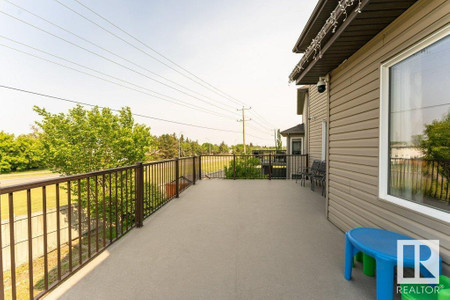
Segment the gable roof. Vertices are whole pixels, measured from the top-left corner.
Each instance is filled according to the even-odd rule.
[[[294,52],[305,52],[303,56],[288,78],[298,84],[316,84],[319,77],[324,76],[342,63],[410,7],[418,0],[342,0],[338,2],[350,5],[344,10],[340,9],[339,4],[330,12],[330,6],[336,4],[336,0],[320,0],[294,48]],[[309,47],[315,38],[318,42],[316,47]],[[331,16],[335,17],[336,22]]]
[[[295,126],[280,132],[282,136],[286,137],[287,136],[297,134],[304,134],[305,132],[304,124],[302,123]]]

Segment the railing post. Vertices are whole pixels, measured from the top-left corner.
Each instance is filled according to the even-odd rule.
[[[193,159],[193,185],[195,185],[196,181],[196,167],[195,165],[196,161],[196,157],[194,154]]]
[[[179,198],[179,159],[177,156],[175,160],[176,162],[175,172],[176,178],[175,182],[176,184],[176,198]]]
[[[270,152],[269,154],[269,180],[273,179],[272,178],[272,156]]]
[[[202,180],[202,170],[201,166],[202,162],[202,156],[200,153],[199,158],[199,180]]]
[[[142,162],[138,162],[136,166],[136,174],[135,178],[136,182],[136,213],[135,217],[136,227],[139,227],[138,228],[143,226],[143,197],[144,193],[143,166]]]
[[[237,154],[233,153],[233,180],[237,179],[236,178],[236,155]]]

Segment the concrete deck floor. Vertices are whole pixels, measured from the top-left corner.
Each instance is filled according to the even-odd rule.
[[[183,193],[179,199],[175,199],[145,221],[143,228],[133,230],[47,296],[50,299],[270,299],[375,299],[375,279],[362,275],[361,266],[354,269],[353,281],[346,281],[343,276],[344,262],[344,234],[325,218],[325,199],[292,181],[280,180],[265,181],[261,180],[203,180]]]

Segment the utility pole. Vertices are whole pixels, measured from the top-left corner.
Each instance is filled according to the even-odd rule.
[[[274,140],[275,144],[273,145],[275,145],[275,149],[277,149],[277,129],[274,129]]]
[[[246,150],[245,133],[245,123],[246,121],[250,121],[252,119],[245,119],[245,111],[251,109],[251,107],[245,108],[243,105],[242,109],[237,109],[237,111],[242,111],[242,119],[236,121],[241,122],[242,122],[243,126],[243,146],[244,154],[246,154]]]

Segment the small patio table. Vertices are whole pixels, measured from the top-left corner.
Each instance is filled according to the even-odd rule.
[[[350,281],[352,272],[353,258],[357,253],[362,252],[372,256],[376,261],[376,291],[378,300],[389,300],[393,299],[394,285],[395,268],[397,264],[397,240],[415,240],[412,238],[398,233],[376,228],[356,228],[346,232],[345,272],[345,278]],[[405,247],[404,252],[404,266],[409,267],[414,267],[414,252],[412,247]],[[430,255],[430,250],[427,246],[424,251],[420,251],[420,259],[425,261]],[[441,268],[441,259],[439,259],[439,268]]]

